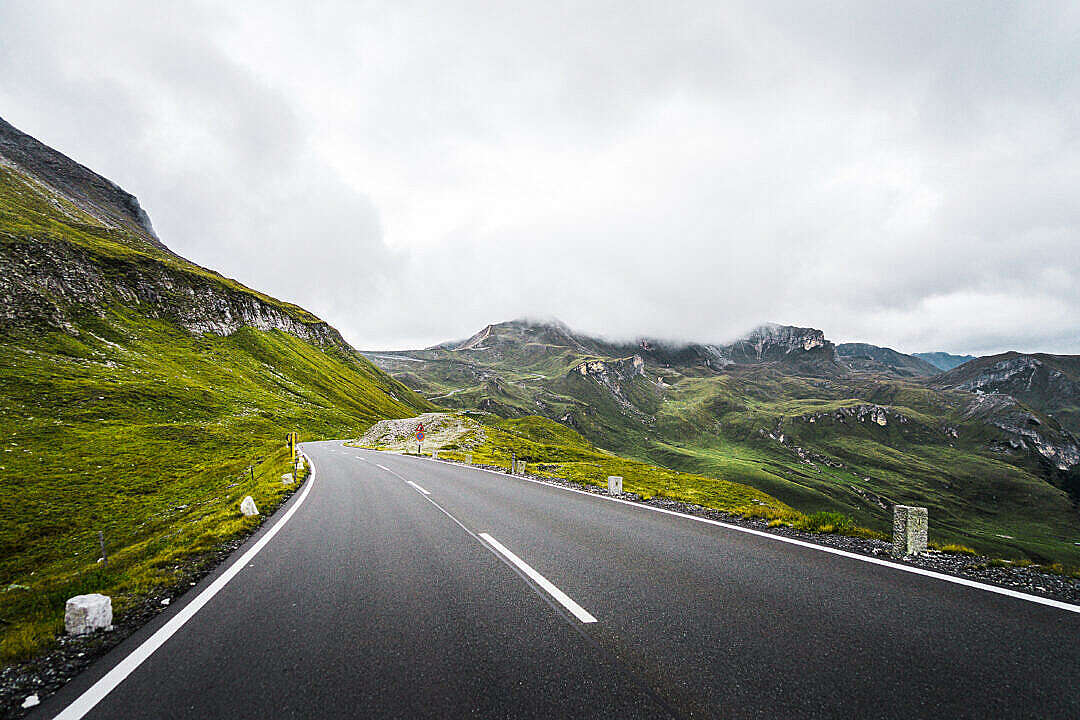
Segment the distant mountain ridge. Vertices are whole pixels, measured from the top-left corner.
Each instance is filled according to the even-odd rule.
[[[886,368],[902,376],[913,377],[936,375],[940,370],[932,364],[916,356],[904,354],[887,347],[881,347],[863,343],[845,343],[837,346],[838,356],[853,370],[877,371]]]
[[[681,342],[641,337],[634,341],[613,341],[577,332],[563,323],[519,320],[488,325],[467,339],[420,350],[370,353],[371,360],[431,401],[451,408],[488,411],[509,418],[538,414],[574,428],[599,447],[656,464],[750,484],[802,511],[843,510],[866,524],[887,529],[889,505],[900,502],[928,505],[940,531],[977,548],[1022,547],[1029,556],[1080,557],[1080,547],[1064,539],[1080,533],[1080,471],[1080,418],[1070,410],[1073,377],[1069,358],[1060,356],[1020,368],[982,368],[981,359],[944,374],[920,357],[865,343],[833,344],[820,329],[766,324],[729,343]]]
[[[972,360],[976,360],[976,356],[968,355],[957,355],[944,352],[929,352],[927,353],[913,353],[913,356],[921,359],[933,365],[942,371],[947,371]]]

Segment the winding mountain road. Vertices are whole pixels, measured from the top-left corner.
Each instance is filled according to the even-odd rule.
[[[275,518],[223,567],[37,709],[36,716],[74,718],[639,717],[1080,718],[1080,612],[1073,606],[1043,604],[727,526],[478,469],[321,442],[303,445],[317,473]]]

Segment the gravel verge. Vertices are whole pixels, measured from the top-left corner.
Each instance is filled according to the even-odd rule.
[[[193,589],[201,579],[214,571],[268,522],[305,483],[298,483],[281,497],[281,502],[275,507],[266,509],[263,522],[219,547],[213,552],[192,558],[173,568],[177,575],[176,583],[158,588],[153,594],[141,597],[116,616],[111,630],[99,630],[83,636],[58,635],[53,646],[40,656],[5,668],[0,672],[0,720],[22,718],[34,708],[22,708],[28,696],[35,695],[42,702],[148,622],[168,608],[171,603]]]
[[[1080,579],[1049,572],[1037,566],[1018,565],[984,556],[942,552],[931,550],[922,555],[900,559],[891,557],[891,542],[853,537],[832,533],[817,533],[798,530],[787,526],[769,527],[766,520],[746,518],[739,515],[661,497],[654,497],[644,500],[635,493],[621,493],[618,497],[623,500],[719,521],[779,536],[796,539],[818,545],[888,560],[897,564],[906,565],[1073,604],[1080,605]],[[578,483],[559,478],[526,473],[523,477],[598,495],[610,496],[606,488]],[[505,468],[487,465],[473,466],[505,473]],[[442,462],[461,464],[450,460],[438,460]]]

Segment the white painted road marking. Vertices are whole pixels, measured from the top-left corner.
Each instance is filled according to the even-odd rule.
[[[265,546],[280,530],[303,504],[313,487],[316,473],[314,465],[308,457],[311,473],[306,487],[297,501],[274,526],[220,576],[165,624],[56,716],[53,720],[78,720],[91,710],[159,648],[234,578]]]
[[[479,537],[483,538],[488,544],[506,558],[520,570],[541,587],[583,623],[594,623],[598,620],[547,579],[487,533],[480,533]]]
[[[524,481],[590,497],[595,499],[623,504],[640,509],[669,515],[794,545],[851,559],[928,577],[1075,613],[1080,613],[1080,605],[1073,604],[1017,591],[942,573],[830,547],[741,526],[635,502],[602,495],[522,476],[511,475],[505,472],[472,466],[462,465],[463,469],[489,473],[516,480]]]
[[[502,560],[515,567],[569,611],[582,623],[597,623],[596,618],[586,611],[568,596],[520,558],[485,532],[477,535],[452,514],[431,498],[429,493],[414,482],[394,471],[379,465],[383,469],[401,479],[423,493],[425,499],[457,525],[466,533]]]

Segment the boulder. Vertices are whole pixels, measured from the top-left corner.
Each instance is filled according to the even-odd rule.
[[[79,635],[89,633],[97,629],[106,628],[112,626],[112,612],[111,597],[99,594],[87,594],[73,597],[67,600],[65,614],[65,627],[68,634]]]
[[[240,509],[243,515],[248,516],[254,516],[259,514],[259,512],[252,497],[247,495],[240,503]]]
[[[281,475],[281,480],[283,485],[288,485],[293,483],[293,474],[289,473]]]

